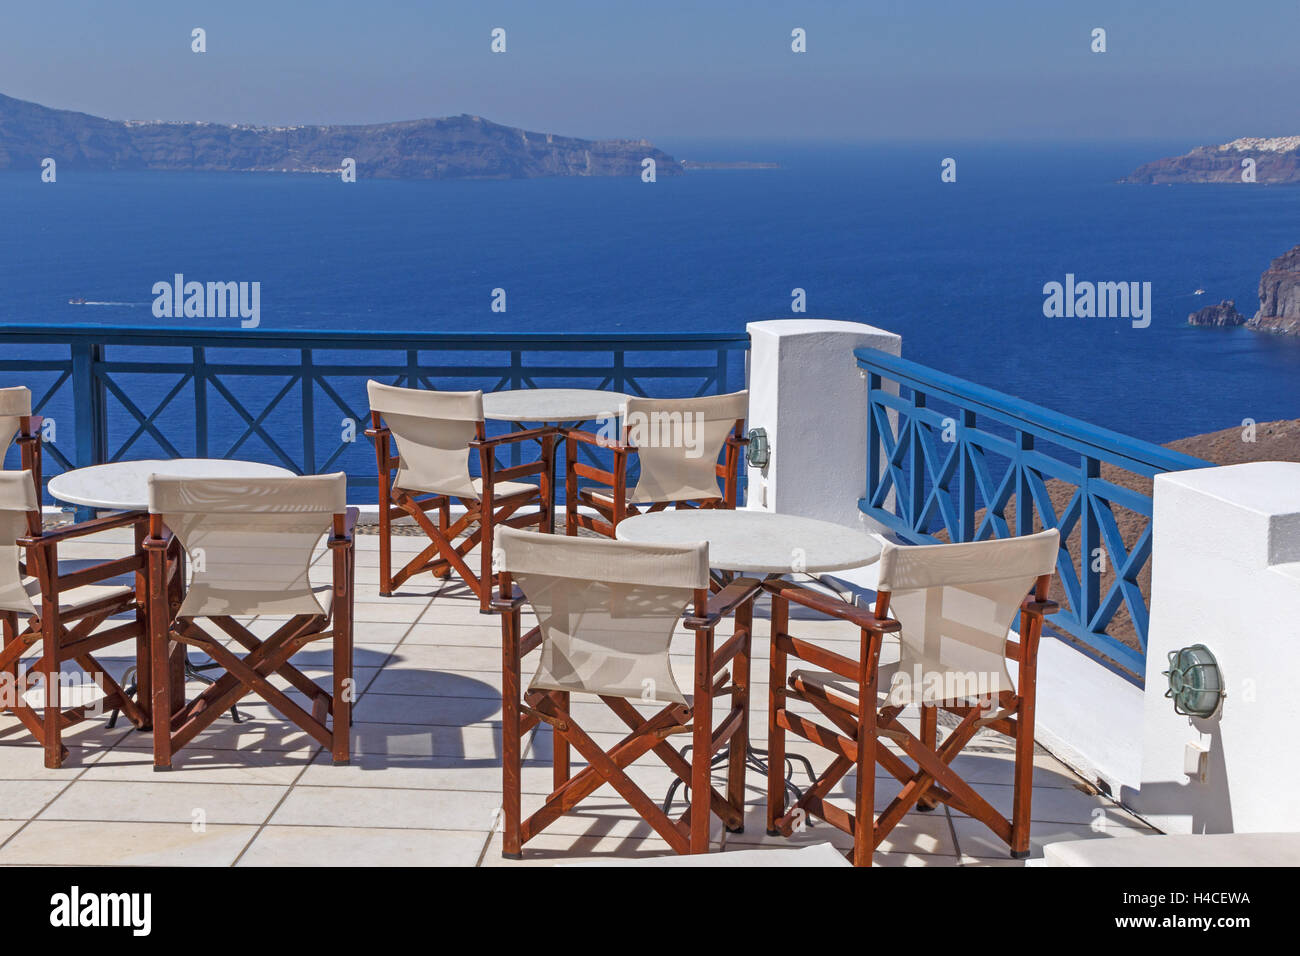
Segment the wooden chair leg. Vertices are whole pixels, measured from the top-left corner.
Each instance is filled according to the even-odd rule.
[[[44,681],[44,706],[42,718],[45,756],[44,764],[46,768],[55,769],[61,767],[64,751],[61,741],[61,718],[60,649],[60,625],[58,616],[57,595],[53,601],[47,596],[42,603],[41,613],[42,635],[42,653],[39,667]]]
[[[938,725],[937,718],[938,710],[937,706],[923,704],[920,708],[920,739],[929,749],[936,750],[938,743]],[[929,812],[937,809],[938,803],[934,798],[926,796],[918,802],[916,809],[921,812]]]
[[[870,867],[878,838],[874,807],[878,740],[877,733],[877,692],[879,659],[882,643],[882,635],[863,628],[860,633],[860,653],[859,698],[856,741],[857,751],[853,862],[855,866]]]
[[[553,733],[552,747],[553,753],[553,789],[557,790],[570,778],[570,745],[568,739],[557,733]],[[571,695],[568,691],[556,691],[549,694],[563,713],[570,713]]]
[[[135,576],[137,637],[135,644],[135,698],[147,721],[137,730],[151,730],[152,669],[149,634],[149,584],[147,565],[137,570]],[[134,531],[136,554],[146,554],[143,547],[148,524],[142,520],[136,524]]]
[[[503,646],[502,718],[502,760],[503,776],[502,805],[503,827],[503,858],[520,859],[522,854],[521,759],[520,704],[521,700],[519,646],[520,613],[517,608],[502,615]]]
[[[335,569],[333,645],[333,710],[331,730],[332,744],[332,761],[335,766],[346,765],[350,760],[350,747],[352,700],[355,695],[355,687],[353,678],[352,583],[351,555],[347,549],[339,548],[335,555]]]
[[[766,834],[770,836],[781,836],[777,823],[785,814],[785,731],[778,721],[778,716],[786,706],[787,654],[777,643],[777,638],[786,632],[788,625],[788,600],[775,593],[772,597],[770,614],[771,640],[769,668],[768,773]]]
[[[480,556],[480,570],[477,590],[480,603],[480,614],[492,614],[490,606],[492,598],[494,531],[494,513],[486,500],[482,507],[481,517]]]
[[[856,780],[853,861],[854,866],[871,867],[875,846],[875,762],[877,742],[874,717],[874,701],[866,702],[865,695],[859,723],[858,746],[858,758],[856,766]]]
[[[565,446],[565,535],[570,536],[576,536],[578,529],[577,521],[579,502],[577,477],[575,469],[577,450],[577,441],[571,437],[566,437]]]
[[[6,651],[17,638],[18,628],[18,621],[16,612],[2,612],[0,616],[3,629],[3,646]],[[12,662],[4,668],[3,673],[8,676],[2,678],[7,681],[15,694],[19,693],[18,682],[19,661],[16,657]]]
[[[169,649],[169,584],[166,573],[169,564],[163,545],[157,545],[148,549],[149,604],[148,613],[149,626],[148,643],[150,654],[151,687],[152,691],[150,710],[153,732],[154,771],[166,771],[171,769],[172,759],[171,717],[173,711],[172,688],[172,670]]]
[[[1010,856],[1017,859],[1028,857],[1030,850],[1032,784],[1034,767],[1034,738],[1036,691],[1036,668],[1037,648],[1041,633],[1042,619],[1022,612],[1020,626],[1022,650],[1017,691],[1019,699],[1016,718],[1015,758]],[[1045,594],[1047,589],[1040,584],[1040,592]]]
[[[378,504],[379,568],[379,595],[384,596],[391,596],[393,590],[392,577],[392,564],[391,521],[390,510],[392,506],[387,475],[381,472],[379,477]]]
[[[727,801],[741,816],[741,825],[734,828],[728,827],[728,832],[742,833],[744,829],[746,761],[749,736],[749,722],[752,625],[754,601],[750,599],[736,609],[734,619],[735,633],[745,633],[742,646],[732,660],[732,706],[741,708],[742,714],[740,727],[729,743]]]
[[[539,530],[543,533],[554,533],[555,492],[554,483],[555,479],[554,470],[555,434],[548,434],[543,437],[541,457],[543,468],[539,480]]]
[[[694,698],[693,703],[693,739],[691,757],[691,784],[689,850],[691,854],[707,853],[709,846],[709,832],[711,821],[711,773],[713,718],[712,696],[714,635],[712,629],[696,630]]]
[[[437,526],[444,535],[448,534],[451,523],[450,510],[450,496],[439,496],[437,504],[438,514],[438,521]],[[448,564],[440,570],[433,570],[433,576],[441,580],[447,580],[451,578],[452,572],[452,567]]]

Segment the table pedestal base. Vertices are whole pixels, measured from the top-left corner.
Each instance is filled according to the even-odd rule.
[[[803,792],[793,781],[795,760],[801,763],[811,783],[816,777],[810,761],[801,754],[787,752],[786,759],[787,772],[785,780],[786,791],[793,796],[796,803],[802,798]],[[757,771],[766,781],[769,771],[769,766],[765,759],[768,755],[768,751],[755,748],[746,743],[745,752],[745,764],[747,769]],[[671,815],[671,808],[678,789],[685,782],[680,778],[676,778],[670,786],[661,807],[665,813]],[[715,767],[727,761],[730,755],[726,751],[716,754],[710,763]],[[691,745],[686,745],[678,751],[685,758],[691,749]],[[736,833],[743,832],[743,826],[737,829],[727,828],[727,832]]]

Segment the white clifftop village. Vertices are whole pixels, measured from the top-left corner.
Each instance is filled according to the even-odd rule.
[[[1288,152],[1300,149],[1300,136],[1288,136],[1286,137],[1242,137],[1217,147],[1222,151],[1231,149],[1237,151]]]

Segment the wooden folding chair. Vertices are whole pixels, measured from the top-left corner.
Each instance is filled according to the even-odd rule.
[[[25,386],[0,388],[0,467],[10,444],[16,441],[20,450],[20,469],[31,472],[39,496],[42,486],[42,473],[41,436],[43,417],[31,414],[31,391]]]
[[[748,401],[747,390],[729,394],[683,399],[629,398],[622,410],[622,438],[618,441],[575,429],[566,431],[566,534],[574,536],[580,527],[613,538],[618,523],[628,516],[675,507],[736,508],[739,466],[746,443],[744,424]],[[579,460],[582,445],[612,452],[613,466],[609,472]],[[628,469],[632,455],[636,455],[641,472],[634,488],[628,490]],[[581,506],[596,511],[595,515],[582,513]]]
[[[427,571],[445,580],[454,571],[479,599],[481,612],[489,614],[492,595],[492,559],[495,528],[535,526],[549,533],[553,520],[552,479],[556,429],[547,427],[517,431],[490,438],[486,436],[481,392],[443,392],[387,386],[371,380],[368,385],[373,427],[365,433],[375,441],[379,480],[380,595],[388,596],[414,575]],[[432,542],[394,574],[392,568],[391,521],[408,514]],[[496,449],[531,441],[540,444],[539,460],[501,469],[495,460]],[[469,468],[469,452],[478,453],[481,477],[472,477]],[[451,499],[457,500],[466,510],[454,523],[450,514]],[[466,556],[479,547],[479,571],[472,570]],[[536,475],[538,485],[516,480]],[[396,443],[398,455],[393,455],[389,437]],[[436,508],[436,523],[428,514]]]
[[[138,592],[143,590],[143,560],[138,548],[130,557],[61,569],[57,547],[64,542],[109,529],[136,525],[138,542],[143,528],[139,515],[119,515],[44,532],[34,477],[27,471],[0,472],[0,617],[3,621],[4,646],[0,654],[0,693],[4,710],[11,711],[44,747],[46,768],[59,768],[68,751],[62,744],[62,730],[107,707],[120,708],[137,727],[147,726],[148,716],[92,655],[99,650],[126,641],[136,641],[137,648],[144,647],[145,619]],[[41,651],[30,670],[24,671],[22,657],[39,642]],[[135,574],[133,584],[116,584],[112,579]],[[103,628],[115,615],[131,615],[127,620]],[[64,672],[66,662],[76,663],[81,672]]]
[[[545,535],[502,529],[498,539],[501,596],[493,606],[503,614],[503,775],[504,857],[519,859],[523,845],[608,782],[676,853],[707,853],[711,818],[715,814],[734,832],[743,827],[745,747],[747,741],[750,649],[753,603],[760,582],[742,578],[710,597],[707,543],[682,547],[659,547],[596,539]],[[521,754],[523,738],[542,722],[553,728],[553,791],[535,813],[522,817]],[[627,767],[651,751],[690,787],[690,805],[681,817],[673,820],[628,776]],[[597,695],[630,731],[607,752],[578,723],[569,702],[572,694]],[[695,633],[694,687],[691,696],[683,695],[673,675],[668,654],[673,631],[685,608],[693,603],[693,612],[683,623]],[[725,797],[711,785],[711,757],[725,748],[730,756]],[[714,646],[714,631],[723,617],[735,613],[735,633],[720,649]],[[537,650],[537,670],[527,690],[521,691],[522,659]],[[524,634],[521,628],[521,604],[531,603],[540,624]],[[676,734],[691,734],[693,746],[687,759],[669,741]],[[730,708],[717,726],[713,721],[714,698],[730,695]],[[570,746],[588,763],[584,770],[570,773]],[[653,705],[648,717],[634,703]]]
[[[772,595],[770,677],[768,833],[788,835],[800,815],[810,813],[854,836],[853,863],[868,867],[874,850],[911,808],[932,809],[939,801],[984,823],[1008,844],[1013,858],[1023,858],[1029,852],[1037,653],[1044,616],[1057,608],[1046,596],[1059,553],[1059,533],[1053,529],[1033,535],[983,542],[907,547],[883,541],[875,612],[844,604],[783,580],[765,584]],[[957,774],[950,764],[985,727],[1015,739],[1013,814],[1006,819]],[[788,634],[791,601],[858,625],[861,649],[856,661]],[[783,775],[787,730],[834,753],[834,760],[787,813]],[[877,763],[901,783],[901,791],[878,816],[874,812]],[[900,656],[888,688],[880,688],[882,643],[887,633],[898,633]],[[852,813],[830,802],[831,791],[852,770],[856,775]],[[830,727],[787,709],[790,698],[811,704]],[[914,734],[898,718],[911,705],[920,709],[919,734]],[[956,716],[957,723],[940,743],[937,718],[939,709]],[[823,670],[786,670],[791,656]],[[1018,611],[1020,620],[1018,640],[1009,640],[1007,632]],[[1013,683],[1006,667],[1008,658],[1018,663],[1018,679]]]
[[[353,530],[358,510],[346,507],[346,474],[319,476],[251,479],[151,477],[147,555],[155,770],[170,770],[174,754],[247,694],[256,693],[282,715],[330,750],[335,765],[348,762],[352,702],[355,696],[352,674],[354,568]],[[188,704],[174,698],[177,675],[187,645],[199,648],[223,669],[224,673]],[[331,690],[326,690],[291,664],[289,659],[307,644],[330,641],[333,661]],[[331,584],[313,586],[309,572],[316,546],[325,537],[332,560]],[[286,618],[270,635],[260,640],[237,617]],[[180,563],[171,557],[173,536],[183,547],[191,573],[183,599],[177,600]],[[307,710],[271,681],[277,675],[307,699]],[[227,637],[248,651],[242,658],[227,647]],[[215,634],[198,623],[204,619],[221,633]]]

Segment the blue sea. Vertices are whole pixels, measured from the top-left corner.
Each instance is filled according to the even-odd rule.
[[[1121,432],[1157,442],[1259,420],[1300,417],[1300,339],[1187,327],[1187,313],[1227,297],[1253,315],[1259,277],[1270,261],[1300,241],[1300,188],[1256,186],[1131,186],[1114,182],[1143,161],[1186,151],[1193,143],[880,146],[684,143],[659,144],[678,157],[703,160],[771,160],[780,170],[700,170],[646,184],[636,179],[402,182],[265,174],[83,173],[61,167],[56,184],[42,184],[37,170],[0,173],[0,323],[238,326],[237,319],[161,320],[152,317],[152,284],[178,273],[202,281],[259,281],[262,329],[364,329],[546,332],[740,330],[753,319],[791,318],[791,289],[806,289],[807,316],[859,320],[901,333],[906,357]],[[1136,330],[1126,319],[1044,318],[1043,285],[1071,273],[1080,280],[1152,283],[1151,327]],[[940,182],[942,158],[957,159],[957,182]],[[507,312],[490,310],[494,288],[506,289]],[[36,353],[9,348],[7,359]]]

